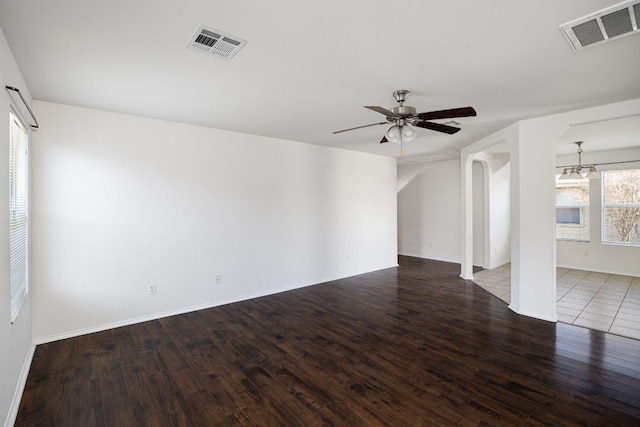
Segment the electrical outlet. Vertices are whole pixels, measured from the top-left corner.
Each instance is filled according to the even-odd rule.
[[[218,284],[222,284],[222,276],[221,274],[217,274],[215,278],[215,283]]]
[[[148,288],[148,294],[151,295],[155,295],[157,291],[156,285],[154,284],[150,284]]]

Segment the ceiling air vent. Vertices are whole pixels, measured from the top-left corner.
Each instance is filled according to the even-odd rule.
[[[213,54],[226,59],[231,59],[247,42],[247,41],[213,28],[202,25],[199,25],[187,43],[188,47]]]
[[[579,50],[586,47],[606,42],[607,41],[639,32],[638,25],[640,22],[640,0],[632,0],[623,2],[559,26],[575,50]]]

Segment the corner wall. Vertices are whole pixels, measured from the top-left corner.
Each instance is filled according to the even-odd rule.
[[[405,255],[451,262],[460,262],[460,162],[456,160],[428,163],[423,172],[404,188],[402,192],[398,194],[398,245],[400,254]]]
[[[0,405],[0,419],[6,427],[13,425],[33,353],[31,322],[31,296],[28,295],[15,322],[10,324],[11,317],[9,283],[10,272],[9,263],[9,149],[10,144],[9,125],[9,110],[11,99],[4,87],[6,85],[18,88],[29,103],[31,97],[2,31],[0,29],[0,80],[3,84],[0,94],[0,104],[2,108],[0,123],[0,140],[2,144],[0,151],[0,174],[3,178],[0,187],[0,221],[4,226],[0,227],[0,250],[2,254],[0,258],[0,339]]]
[[[510,160],[508,155],[490,155],[489,200],[489,241],[490,245],[489,252],[489,265],[485,267],[491,269],[498,267],[511,261],[511,221],[510,214],[511,210],[510,193]]]
[[[51,103],[33,103],[42,126],[33,144],[33,284],[34,337],[41,342],[273,293],[397,265],[396,202],[396,159],[318,146]],[[150,284],[158,287],[155,296],[148,293]],[[222,283],[216,284],[216,275],[221,275]]]
[[[461,263],[460,223],[461,219],[461,165],[459,160],[451,160],[424,164],[423,171],[398,194],[398,241],[399,253],[403,255]],[[479,218],[484,223],[482,241],[484,248],[472,251],[472,255],[479,251],[490,265],[484,268],[493,268],[510,261],[510,194],[508,156],[487,155],[482,158],[486,163],[487,173],[482,178],[484,185],[481,194],[483,201],[476,199],[469,207],[473,209],[485,209],[484,202],[489,202],[485,213],[471,216],[474,221]],[[484,173],[482,169],[477,169],[474,174]],[[486,264],[476,259],[475,265]]]

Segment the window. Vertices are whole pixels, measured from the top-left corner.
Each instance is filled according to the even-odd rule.
[[[559,240],[566,240],[589,241],[589,180],[565,180],[556,184],[556,238]]]
[[[11,322],[14,322],[25,299],[28,292],[28,134],[26,128],[11,110],[9,115],[10,123],[10,172],[10,202],[9,236],[10,244],[10,285],[11,307]]]
[[[567,207],[558,206],[556,209],[556,224],[566,224],[581,225],[580,207]]]
[[[640,245],[640,169],[626,170],[602,172],[603,218],[603,242],[610,243]]]

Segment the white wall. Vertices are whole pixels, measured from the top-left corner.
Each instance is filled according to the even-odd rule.
[[[2,144],[0,151],[0,174],[3,178],[0,187],[0,221],[3,225],[0,229],[0,287],[0,340],[0,407],[0,422],[7,426],[12,425],[16,415],[19,402],[33,352],[31,329],[31,296],[27,297],[15,322],[10,324],[11,317],[9,285],[9,232],[8,228],[9,218],[9,113],[10,97],[3,87],[0,93],[0,103],[2,110],[0,124],[0,140]],[[2,31],[0,29],[0,80],[3,84],[18,88],[29,103],[30,95]]]
[[[472,162],[472,194],[473,208],[472,212],[473,220],[473,264],[490,269],[495,268],[509,262],[511,255],[511,207],[510,182],[510,154],[476,153]],[[477,254],[478,250],[481,245],[484,256],[482,264]]]
[[[453,262],[460,262],[461,181],[460,174],[460,162],[456,160],[430,163],[424,165],[424,172],[408,184],[398,195],[398,244],[399,254]],[[473,264],[483,266],[487,258],[493,268],[510,261],[510,194],[508,156],[497,156],[487,155],[486,159],[488,163],[488,174],[489,185],[485,185],[485,177],[482,164],[474,161],[472,166],[473,180]],[[485,198],[489,201],[490,209],[484,209]]]
[[[397,265],[396,202],[396,159],[330,148],[37,101],[34,106],[42,126],[33,145],[33,325],[36,341],[45,341],[158,316],[245,299]],[[157,294],[151,296],[146,292],[150,284],[157,284]],[[215,274],[222,274],[222,284],[216,285]]]
[[[490,206],[489,210],[490,222],[489,220],[490,236],[490,263],[486,267],[492,269],[511,261],[511,222],[510,218],[511,212],[510,185],[510,165],[508,155],[498,156],[491,156],[490,167],[489,202]]]
[[[425,164],[418,164],[420,165],[397,166],[397,181],[398,183],[397,188],[398,194],[412,181],[416,178],[423,172],[425,168]]]
[[[601,221],[602,214],[601,207],[601,179],[590,180],[590,204],[591,210],[590,242],[560,241],[556,243],[557,253],[557,265],[563,267],[627,275],[640,276],[640,247],[622,245],[602,244]],[[583,164],[603,162],[610,162],[636,160],[640,160],[640,147],[625,149],[592,152],[588,152],[588,144],[584,145]],[[606,165],[598,166],[599,171],[622,169],[640,169],[640,162],[614,165]],[[557,165],[572,165],[577,163],[577,154],[571,155],[558,156]]]
[[[480,162],[474,161],[472,164],[472,180],[473,214],[473,265],[483,267],[485,267],[485,178],[484,167]]]
[[[453,262],[460,262],[460,163],[457,159],[449,161],[437,162],[427,164],[423,173],[406,186],[398,196],[398,246],[399,254]]]

